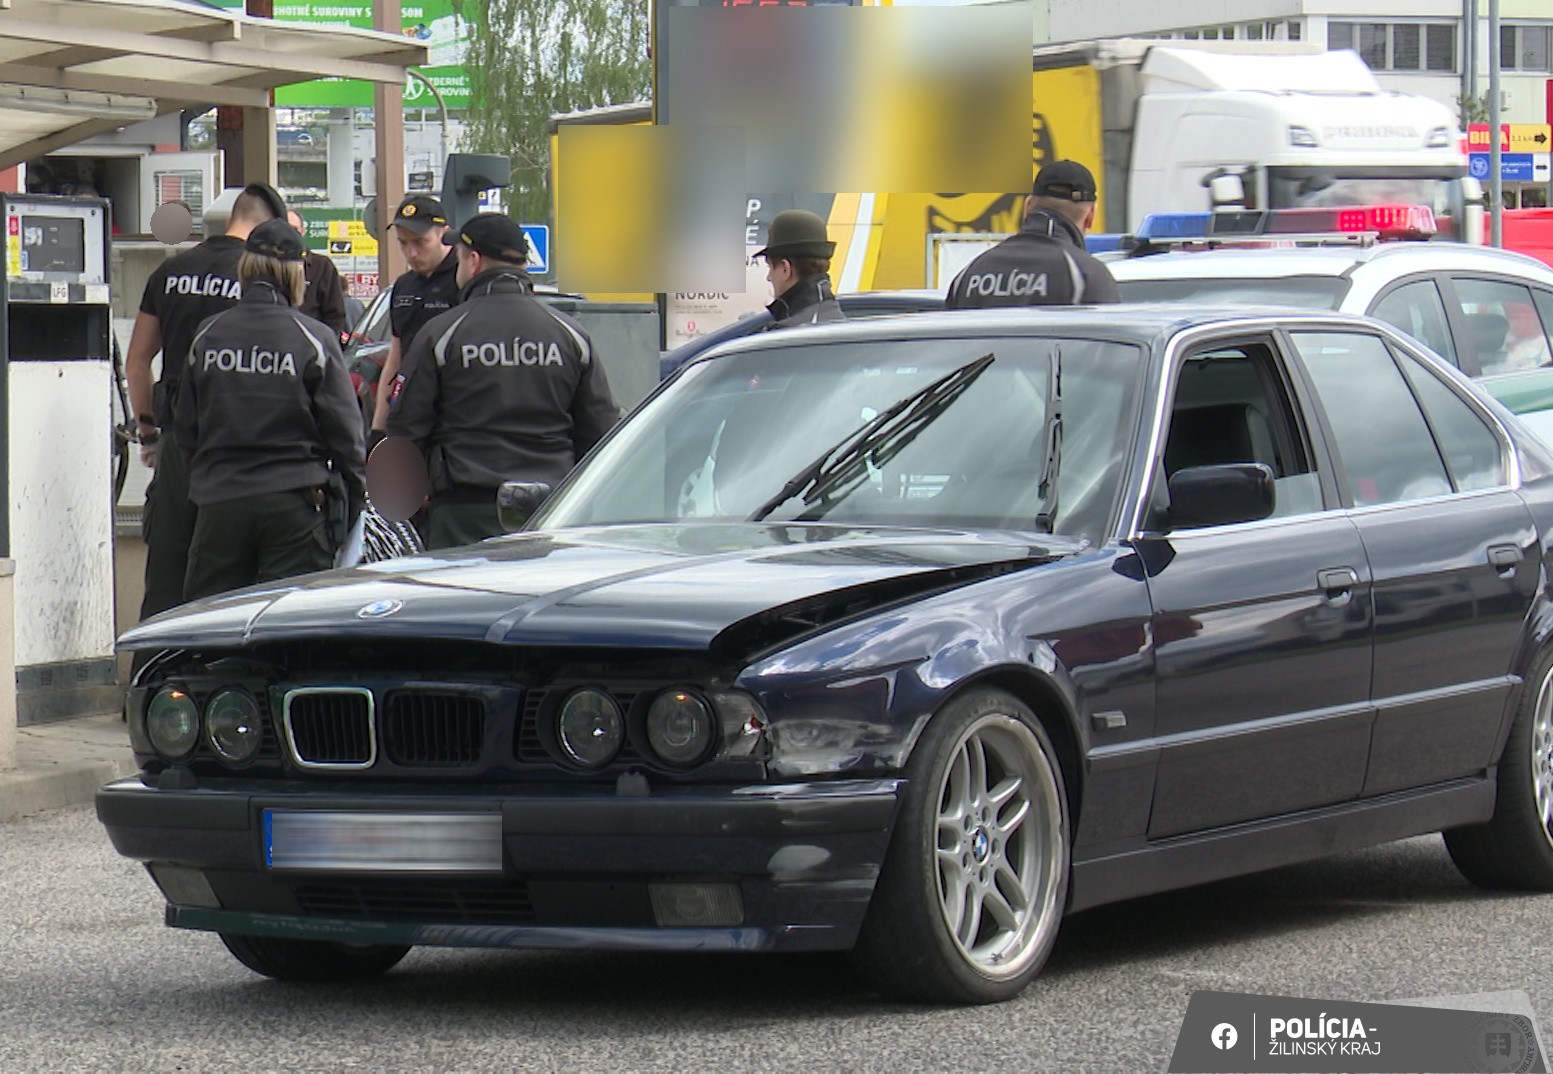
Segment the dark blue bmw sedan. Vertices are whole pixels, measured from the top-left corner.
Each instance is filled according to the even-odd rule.
[[[1067,912],[1436,830],[1467,878],[1489,887],[1553,889],[1553,606],[1549,602],[1553,458],[1460,374],[1384,323],[1346,314],[1115,307],[923,314],[763,335],[716,349],[679,370],[552,492],[520,532],[445,554],[396,560],[238,592],[171,611],[125,634],[122,646],[153,653],[129,693],[127,722],[141,772],[100,790],[97,811],[119,853],[146,863],[175,927],[215,931],[242,963],[276,979],[342,980],[386,972],[414,945],[736,951],[846,949],[883,992],[932,1001],[987,1002],[1013,997],[1042,967]],[[503,494],[515,508],[543,491],[512,485]]]

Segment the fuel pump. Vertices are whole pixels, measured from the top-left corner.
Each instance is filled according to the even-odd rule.
[[[5,454],[0,470],[0,555],[15,561],[14,609],[18,723],[27,724],[113,710],[118,706],[114,644],[113,387],[109,282],[109,205],[102,198],[0,195],[5,235],[5,270],[0,290],[0,442]]]

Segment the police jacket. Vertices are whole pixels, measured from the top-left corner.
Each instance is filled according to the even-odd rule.
[[[616,422],[620,414],[588,334],[577,322],[532,297],[532,284],[520,269],[494,269],[481,274],[468,282],[456,307],[426,323],[407,352],[391,396],[387,433],[413,439],[425,454],[433,494],[458,486],[490,490],[511,479],[557,483]]]
[[[946,301],[946,309],[1041,305],[1070,305],[1119,302],[1118,288],[1107,267],[1084,249],[1082,232],[1064,217],[1038,208],[1027,217],[1020,231],[974,259],[952,282]]]
[[[242,293],[236,269],[244,247],[244,241],[222,234],[205,240],[195,247],[164,260],[148,277],[139,311],[158,318],[162,338],[163,358],[155,405],[159,424],[167,424],[171,418],[171,397],[185,365],[196,330],[208,318],[235,305]]]
[[[843,321],[845,317],[834,295],[829,277],[822,273],[801,278],[786,292],[766,307],[774,319],[774,323],[767,325],[764,331],[768,331],[805,324],[824,323]]]
[[[336,336],[329,327],[294,310],[285,296],[266,281],[249,282],[238,305],[202,323],[186,360],[175,408],[177,443],[189,467],[190,499],[201,505],[267,493],[322,486],[329,480],[331,464],[344,480],[351,523],[364,501],[364,439],[360,413]]]
[[[412,270],[405,272],[394,282],[390,302],[390,323],[392,335],[399,338],[401,347],[401,361],[420,329],[433,318],[449,309],[458,302],[460,289],[456,279],[456,254],[450,249],[443,261],[426,277]]]

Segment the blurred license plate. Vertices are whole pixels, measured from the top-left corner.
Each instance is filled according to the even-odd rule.
[[[264,810],[263,817],[265,864],[274,869],[316,870],[502,872],[503,862],[500,813],[410,814]]]

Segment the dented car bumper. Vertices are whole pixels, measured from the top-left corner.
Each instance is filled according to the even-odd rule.
[[[902,780],[889,779],[685,788],[639,794],[547,785],[486,786],[457,793],[237,779],[191,788],[156,786],[152,777],[130,777],[99,789],[96,810],[118,852],[145,863],[167,901],[168,925],[229,933],[366,943],[525,948],[792,950],[846,949],[853,945],[885,855]]]

